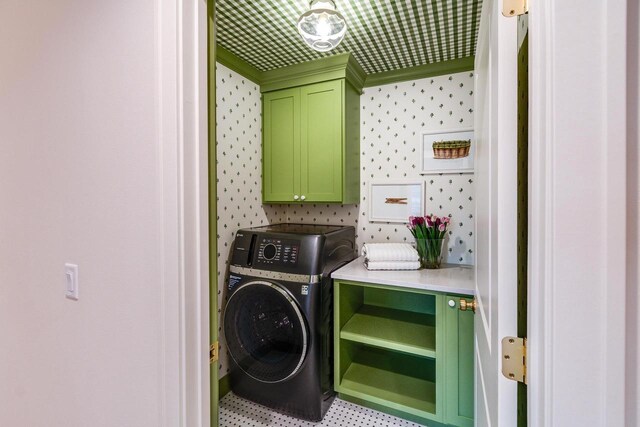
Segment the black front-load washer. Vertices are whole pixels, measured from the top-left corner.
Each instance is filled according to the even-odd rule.
[[[356,257],[354,227],[289,224],[279,224],[268,226],[238,230],[232,251],[227,284],[227,297],[223,320],[225,338],[231,361],[231,389],[235,394],[285,414],[312,421],[320,421],[333,401],[333,328],[331,272]]]

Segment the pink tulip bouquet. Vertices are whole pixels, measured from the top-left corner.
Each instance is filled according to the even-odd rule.
[[[409,222],[407,226],[416,240],[416,248],[420,257],[421,267],[430,269],[439,268],[442,260],[444,243],[447,231],[450,223],[450,217],[439,217],[435,215],[429,215],[424,217],[409,217]]]

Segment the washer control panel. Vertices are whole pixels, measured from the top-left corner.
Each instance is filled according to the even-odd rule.
[[[258,243],[257,259],[256,262],[259,265],[286,265],[293,266],[297,264],[300,247],[300,240],[288,239],[262,237]]]

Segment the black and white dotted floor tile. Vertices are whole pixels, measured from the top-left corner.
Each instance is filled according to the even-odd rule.
[[[324,426],[339,427],[419,427],[419,425],[405,420],[341,400],[336,398],[321,423],[315,423],[301,420],[281,414],[230,393],[220,401],[220,414],[219,423],[220,427],[320,427]]]

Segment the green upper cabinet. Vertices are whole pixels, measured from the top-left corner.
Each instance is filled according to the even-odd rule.
[[[343,169],[342,100],[342,82],[337,80],[300,87],[301,102],[300,162],[301,178],[300,194],[307,200],[327,202],[341,202],[343,198]]]
[[[360,87],[354,86],[353,80],[333,72],[329,74],[332,79],[323,80],[327,75],[318,70],[314,73],[309,73],[309,64],[305,64],[307,68],[303,74],[292,72],[289,82],[292,87],[280,89],[288,84],[279,77],[275,83],[266,84],[266,88],[277,89],[263,92],[263,203],[359,203],[359,108]]]
[[[266,93],[263,98],[263,113],[269,120],[264,119],[263,134],[263,201],[279,201],[292,200],[293,194],[299,194],[300,190],[300,93],[299,88]]]

